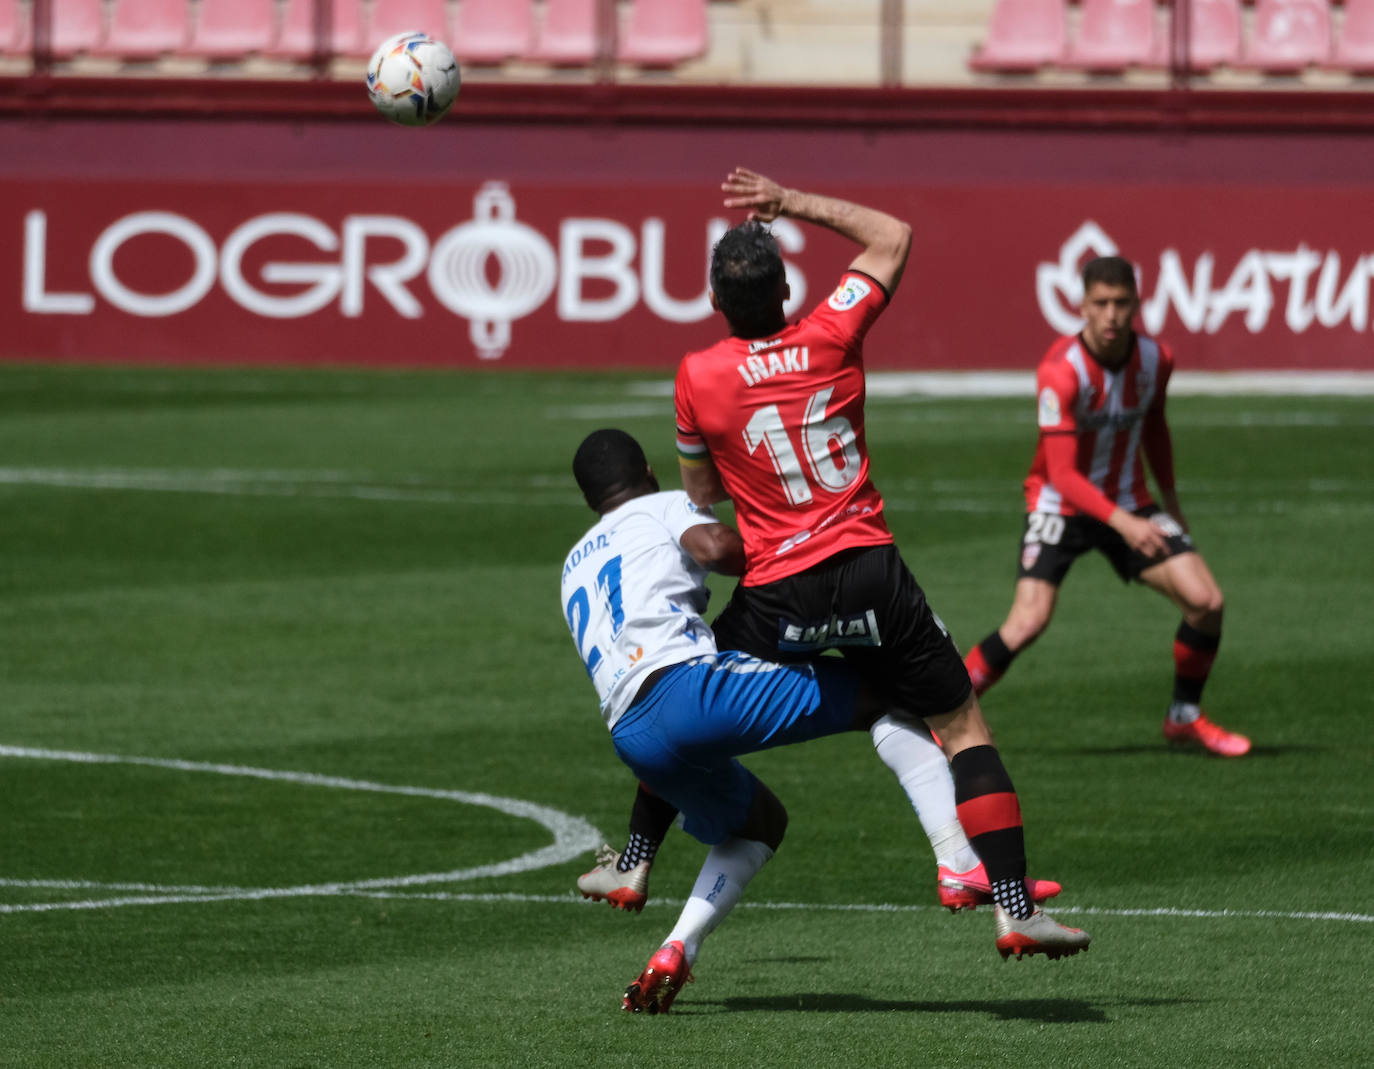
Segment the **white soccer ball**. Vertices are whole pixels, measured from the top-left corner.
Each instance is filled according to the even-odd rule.
[[[367,69],[367,88],[373,103],[384,116],[395,123],[408,126],[424,126],[434,123],[446,114],[458,96],[460,85],[460,71],[452,51],[443,43],[422,32],[414,31],[393,36],[381,44],[370,59]]]

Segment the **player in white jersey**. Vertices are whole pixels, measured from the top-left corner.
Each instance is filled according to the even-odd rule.
[[[1222,592],[1188,533],[1175,489],[1171,438],[1165,415],[1165,398],[1174,358],[1167,345],[1130,329],[1140,303],[1132,264],[1120,257],[1099,257],[1084,266],[1083,331],[1054,341],[1037,370],[1039,443],[1025,486],[1027,515],[1012,606],[1004,623],[970,651],[964,662],[977,694],[982,695],[1050,624],[1061,585],[1075,559],[1094,548],[1105,555],[1122,579],[1139,581],[1169,598],[1183,614],[1172,645],[1175,670],[1173,697],[1161,730],[1170,743],[1193,745],[1223,756],[1242,756],[1250,750],[1250,740],[1209,720],[1199,702],[1219,646],[1224,605]],[[1147,461],[1165,507],[1155,504],[1146,480]]]
[[[788,816],[777,796],[738,761],[739,755],[850,730],[867,730],[880,715],[892,713],[861,682],[855,670],[839,658],[783,665],[735,652],[719,652],[704,618],[707,569],[738,575],[744,564],[743,544],[736,533],[680,492],[661,492],[637,442],[622,431],[602,429],[585,438],[574,459],[574,473],[588,503],[601,517],[567,555],[562,574],[562,605],[572,638],[595,688],[618,755],[648,788],[682,812],[684,831],[711,847],[690,897],[670,934],[623,996],[622,1009],[665,1013],[690,975],[702,942],[736,904],[748,883],[781,844]],[[1061,926],[1037,909],[1028,920],[1012,924],[997,944],[1004,953],[1072,954],[1088,947],[1088,934]]]

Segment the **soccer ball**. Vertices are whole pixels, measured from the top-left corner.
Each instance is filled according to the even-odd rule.
[[[395,35],[381,44],[371,58],[367,68],[367,88],[373,103],[384,116],[395,123],[408,126],[425,126],[436,122],[446,114],[456,99],[460,88],[460,74],[457,62],[448,46],[424,33],[416,31]]]

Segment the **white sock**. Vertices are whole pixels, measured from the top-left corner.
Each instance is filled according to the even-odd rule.
[[[1168,719],[1174,724],[1187,724],[1197,720],[1201,712],[1200,705],[1193,703],[1173,702],[1168,711]]]
[[[701,943],[736,905],[747,885],[775,852],[763,842],[738,838],[731,838],[711,848],[697,878],[694,888],[675,925],[663,943],[681,940],[689,966],[695,962]]]
[[[870,729],[877,754],[894,774],[910,800],[934,851],[937,863],[962,874],[980,864],[957,817],[953,779],[947,759],[926,728],[888,714],[878,719]]]

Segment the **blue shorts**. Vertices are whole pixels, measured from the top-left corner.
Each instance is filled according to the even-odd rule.
[[[758,780],[735,759],[739,755],[843,732],[853,727],[859,679],[852,669],[837,658],[782,666],[737,652],[725,652],[697,663],[680,665],[661,677],[648,695],[631,706],[611,730],[617,755],[651,791],[681,810],[686,832],[710,846],[728,838],[746,823]]]

